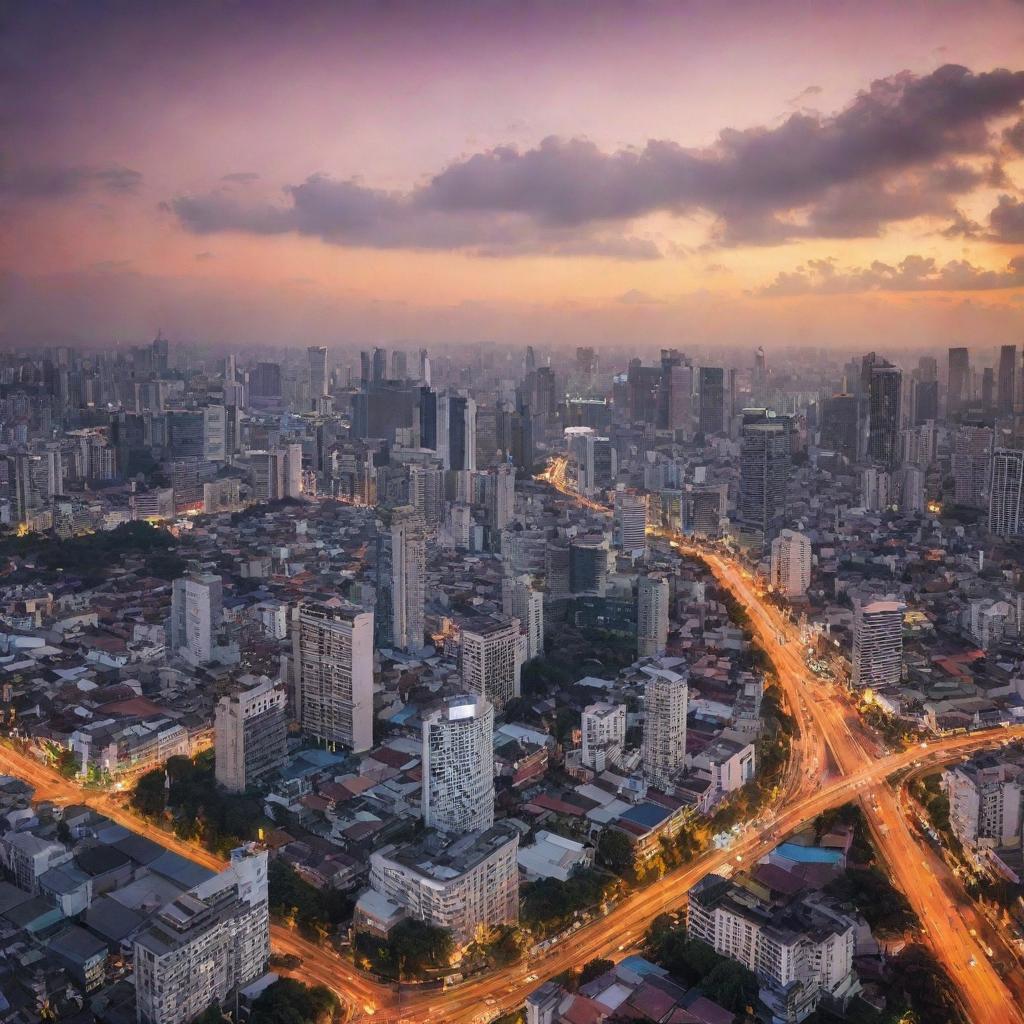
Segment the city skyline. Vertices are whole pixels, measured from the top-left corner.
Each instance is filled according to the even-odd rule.
[[[619,346],[673,344],[858,345],[884,332],[888,347],[1001,344],[1024,326],[1023,72],[1019,70],[1024,8],[1010,1],[981,4],[774,5],[771,20],[754,5],[470,6],[254,4],[212,7],[43,5],[9,14],[3,57],[7,150],[0,183],[6,237],[0,273],[4,347],[73,343],[101,346],[136,343],[162,329],[182,343],[242,346],[474,343]]]

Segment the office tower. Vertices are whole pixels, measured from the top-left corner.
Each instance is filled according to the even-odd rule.
[[[759,536],[767,544],[784,525],[787,511],[787,488],[791,465],[792,421],[788,416],[778,416],[765,410],[745,410],[743,420],[741,438],[740,473],[737,518],[742,529]]]
[[[857,458],[860,402],[854,394],[837,394],[824,400],[822,411],[821,434],[821,444],[823,448],[844,456],[852,461]]]
[[[614,446],[609,438],[592,434],[586,438],[585,471],[581,488],[584,494],[592,495],[613,485],[617,472],[617,455]]]
[[[158,331],[158,336],[152,343],[152,365],[154,373],[158,376],[166,375],[169,368],[169,341]]]
[[[975,508],[987,508],[989,504],[989,476],[994,436],[992,429],[984,425],[964,423],[958,427],[954,436],[951,463],[956,503]]]
[[[431,377],[431,364],[427,348],[419,349],[419,380],[422,385],[429,388],[432,382]]]
[[[385,349],[380,347],[373,347],[371,358],[371,383],[375,385],[382,383],[387,377],[387,353]]]
[[[521,667],[525,659],[526,643],[521,633],[519,619],[513,619],[509,622],[488,621],[480,625],[464,626],[461,632],[459,663],[463,684],[470,692],[486,698],[500,712],[511,698],[520,696]]]
[[[990,532],[999,537],[1014,537],[1023,533],[1022,508],[1022,496],[1024,492],[1024,451],[1000,447],[993,450],[992,461],[988,527]]]
[[[668,580],[662,576],[641,576],[638,581],[637,596],[637,657],[660,656],[665,653],[669,629],[669,606],[670,594]]]
[[[659,395],[662,376],[661,367],[645,367],[637,357],[629,361],[626,378],[627,400],[627,412],[631,422],[655,424],[658,418]]]
[[[556,412],[558,404],[557,395],[557,386],[553,369],[549,366],[538,367],[534,372],[534,402],[532,403],[537,414],[547,418],[553,418]]]
[[[372,377],[372,364],[370,352],[364,350],[360,352],[360,386],[365,391],[370,385]]]
[[[647,495],[620,490],[615,492],[614,515],[615,545],[625,552],[643,554],[646,549]]]
[[[408,376],[407,367],[407,355],[405,351],[399,350],[393,350],[391,360],[391,379],[401,381],[406,380]]]
[[[442,397],[439,401],[437,431],[437,449],[442,456],[445,470],[476,470],[476,402],[471,398],[463,395],[451,394]]]
[[[425,712],[422,722],[422,785],[421,814],[426,826],[446,832],[465,833],[486,830],[493,824],[495,794],[493,748],[494,710],[490,702],[478,695],[462,695],[449,698],[441,705]]]
[[[442,521],[444,502],[444,473],[439,467],[414,464],[409,466],[409,503],[416,511],[429,531],[434,532],[438,529]]]
[[[424,610],[426,579],[426,534],[425,525],[413,506],[396,507],[392,512],[390,528],[390,549],[391,645],[399,650],[418,651],[424,646]]]
[[[602,595],[605,589],[608,569],[608,543],[603,537],[588,536],[574,539],[571,543],[569,549],[568,581],[569,591],[574,594],[591,593]]]
[[[699,371],[699,431],[706,436],[723,432],[725,428],[725,373],[722,368],[708,367],[701,367]]]
[[[166,904],[134,941],[134,981],[138,1024],[188,1024],[215,1004],[224,1004],[231,995],[263,974],[270,956],[267,853],[251,845],[231,851],[229,866],[219,874],[191,888]]]
[[[764,348],[760,345],[755,352],[751,378],[751,399],[754,406],[768,408],[769,402],[766,357]]]
[[[544,609],[543,592],[533,588],[531,577],[526,574],[515,577],[504,577],[502,585],[502,613],[508,619],[519,619],[526,642],[525,659],[530,660],[542,654],[544,649]]]
[[[898,683],[902,675],[903,621],[904,606],[897,601],[882,600],[859,606],[855,613],[853,648],[852,685],[856,688],[876,687]]]
[[[203,411],[174,410],[166,413],[167,439],[168,452],[171,458],[177,460],[191,459],[198,460],[204,458],[205,434],[205,417]]]
[[[327,348],[320,346],[309,346],[307,350],[310,390],[310,397],[313,409],[316,409],[318,399],[328,394],[328,382],[326,362],[327,358]]]
[[[727,484],[707,485],[686,484],[680,499],[681,530],[685,533],[701,537],[719,537],[727,517]]]
[[[581,761],[583,766],[599,773],[616,766],[620,763],[626,737],[626,705],[602,701],[587,706],[582,712],[581,723],[582,744]]]
[[[515,513],[515,469],[506,464],[488,471],[478,478],[483,491],[482,495],[487,525],[493,530],[500,531],[513,521]]]
[[[280,364],[259,361],[249,375],[249,393],[253,398],[278,399],[282,396],[282,376]]]
[[[420,435],[420,447],[436,451],[438,450],[438,417],[439,397],[429,386],[425,385],[418,388],[417,411]]]
[[[951,347],[948,351],[948,376],[946,409],[948,417],[958,414],[970,401],[970,366],[968,349],[964,347]]]
[[[257,678],[249,676],[241,678],[240,683],[231,693],[221,697],[216,704],[214,726],[215,776],[218,783],[231,792],[242,792],[277,774],[284,765],[287,755],[286,693],[283,687],[266,677]]]
[[[916,378],[923,382],[937,382],[938,378],[938,365],[935,357],[927,356],[923,356],[919,358],[916,374]]]
[[[373,745],[373,614],[348,607],[338,608],[304,602],[294,609],[292,627],[294,686],[294,705],[303,732],[329,745],[340,744],[356,753],[367,750]]]
[[[645,686],[645,718],[642,751],[643,770],[648,782],[655,787],[664,790],[672,786],[674,778],[684,765],[686,750],[688,687],[686,678],[670,670],[657,668],[651,672]]]
[[[661,376],[658,389],[658,408],[657,425],[659,429],[670,430],[682,429],[690,425],[689,419],[692,408],[692,368],[684,355],[675,349],[662,349],[661,354]]]
[[[910,420],[913,425],[919,425],[938,419],[939,409],[938,384],[936,380],[923,381],[914,379],[911,384],[911,411]]]
[[[170,624],[171,640],[170,646],[176,655],[195,665],[205,664],[211,662],[216,645],[216,636],[223,619],[223,604],[222,577],[211,574],[191,574],[173,581]]]
[[[1002,416],[1008,416],[1013,414],[1016,404],[1016,345],[1003,345],[1000,349],[998,373],[997,412]]]
[[[772,585],[777,592],[788,598],[804,597],[811,582],[811,545],[808,537],[796,531],[784,529],[773,541],[771,547],[770,577]]]
[[[597,384],[598,368],[599,363],[597,353],[593,347],[576,347],[576,370],[578,381],[581,387],[587,390],[593,389]]]
[[[203,424],[203,449],[202,456],[206,461],[225,462],[228,456],[227,443],[227,411],[224,405],[209,405],[202,410]]]
[[[986,414],[990,414],[995,408],[996,395],[995,394],[995,375],[993,367],[985,367],[983,370],[981,392],[981,402],[982,408]]]
[[[900,418],[902,374],[898,368],[883,360],[871,367],[869,381],[869,424],[867,456],[870,461],[882,467],[893,468],[898,462],[898,441],[901,422]]]

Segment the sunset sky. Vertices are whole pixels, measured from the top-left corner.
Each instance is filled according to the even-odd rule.
[[[162,328],[172,339],[233,345],[418,343],[659,344],[982,345],[1024,341],[1024,6],[1018,2],[502,3],[40,3],[6,4],[0,37],[0,334],[5,345],[138,343]]]

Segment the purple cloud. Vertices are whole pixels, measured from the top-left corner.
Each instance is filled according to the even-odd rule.
[[[1011,196],[1004,194],[999,197],[997,205],[990,213],[989,218],[991,233],[989,237],[993,240],[1001,242],[1014,243],[1024,242],[1024,202],[1017,200]]]
[[[141,187],[143,178],[141,172],[118,166],[102,167],[68,166],[64,167],[31,167],[0,169],[0,199],[7,201],[60,199],[80,194],[95,189],[114,196],[136,194]]]

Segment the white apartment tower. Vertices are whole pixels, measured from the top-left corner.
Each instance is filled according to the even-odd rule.
[[[803,534],[789,529],[783,529],[779,535],[772,541],[770,571],[771,582],[776,591],[788,598],[804,597],[811,582],[811,546],[809,538]]]
[[[493,749],[494,709],[488,700],[477,695],[463,695],[450,698],[424,715],[422,725],[422,815],[425,825],[445,832],[462,833],[486,830],[493,824],[495,795]]]
[[[992,471],[989,504],[989,516],[988,529],[997,536],[1006,537],[1018,536],[1022,531],[1021,527],[1022,497],[1024,493],[1024,451],[1007,448],[995,448],[992,458]]]
[[[645,495],[620,490],[615,492],[614,518],[615,544],[625,552],[642,554],[646,548],[647,500]]]
[[[597,702],[586,707],[583,711],[581,721],[582,743],[582,764],[596,772],[601,772],[619,764],[625,743],[626,725],[626,705],[607,702]]]
[[[649,678],[645,686],[645,720],[642,751],[644,773],[651,784],[662,789],[670,787],[677,772],[683,767],[686,749],[688,690],[687,680],[673,671],[662,669],[649,669]]]
[[[875,687],[899,682],[902,672],[903,631],[904,605],[896,601],[875,601],[857,608],[854,626],[852,683],[854,687]]]
[[[288,444],[284,450],[284,496],[294,499],[299,499],[303,496],[302,475],[302,444]]]
[[[183,893],[161,909],[152,923],[134,939],[134,974],[138,1024],[188,1024],[215,1003],[223,1004],[233,992],[264,974],[270,953],[267,854],[251,845],[231,851],[231,863],[223,872]]]
[[[505,577],[502,584],[503,614],[507,619],[518,618],[526,638],[525,660],[530,660],[542,654],[544,649],[544,612],[543,593],[533,588],[530,575],[525,574],[515,577]]]
[[[424,611],[426,576],[426,530],[423,521],[413,507],[406,505],[394,509],[391,522],[391,618],[392,631],[391,642],[397,649],[419,651],[424,645]]]
[[[170,627],[170,645],[176,654],[194,665],[210,663],[216,644],[216,635],[222,623],[222,577],[212,574],[191,574],[173,581]]]
[[[521,667],[525,659],[526,642],[521,633],[519,619],[513,618],[510,622],[488,621],[480,625],[462,627],[459,663],[464,686],[471,692],[486,698],[499,712],[511,698],[520,696]]]
[[[231,792],[243,792],[250,786],[276,773],[283,765],[287,752],[286,696],[284,687],[266,677],[250,677],[242,677],[240,686],[233,692],[220,698],[215,708],[215,775],[217,782]]]
[[[293,612],[294,705],[299,722],[306,733],[328,744],[340,744],[356,752],[368,750],[373,744],[373,614],[353,609],[301,603]]]
[[[637,652],[639,657],[652,656],[659,656],[665,653],[669,629],[669,582],[664,576],[641,576],[638,581],[637,602]]]

